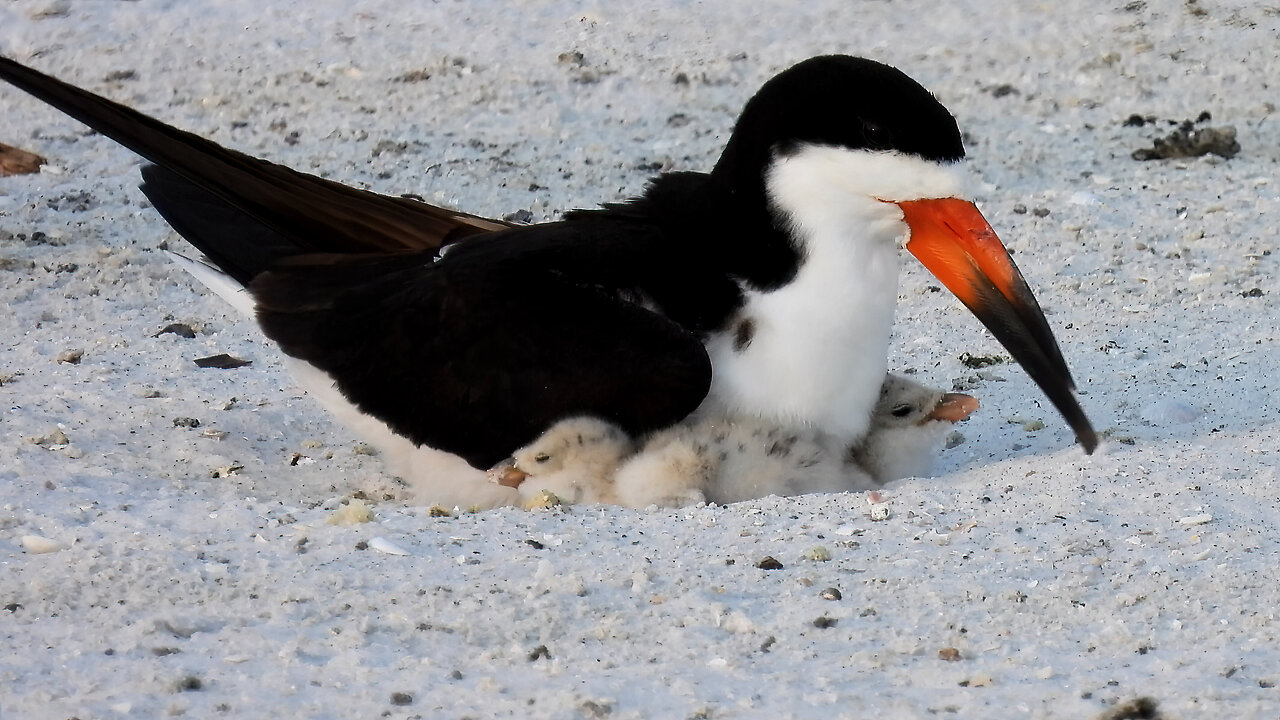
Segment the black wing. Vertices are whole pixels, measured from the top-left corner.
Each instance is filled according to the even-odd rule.
[[[610,420],[636,435],[676,423],[699,406],[710,386],[711,365],[699,336],[634,301],[615,277],[594,277],[587,281],[556,265],[557,239],[567,231],[562,223],[467,240],[438,260],[426,253],[402,257],[316,256],[297,258],[258,276],[251,285],[263,331],[287,353],[325,370],[348,400],[416,443],[455,453],[477,468],[491,467],[561,418],[586,414]]]
[[[629,212],[608,212],[570,222],[519,228],[421,203],[351,188],[232,151],[1,57],[0,77],[87,124],[155,163],[143,169],[144,191],[172,226],[230,275],[249,286],[257,301],[259,325],[285,352],[325,370],[348,400],[413,441],[459,455],[477,467],[488,468],[565,416],[588,414],[611,420],[635,435],[672,424],[696,409],[710,388],[711,366],[699,336],[719,325],[740,302],[739,287],[700,254],[667,259],[670,248],[662,229]]]
[[[434,250],[461,237],[503,229],[509,224],[432,206],[422,202],[365,191],[302,173],[227,148],[0,56],[0,77],[114,140],[168,172],[146,172],[145,192],[169,222],[238,281],[245,282],[266,268],[251,261],[265,255],[238,240],[238,234],[188,233],[209,223],[224,224],[233,219],[229,210],[246,216],[234,219],[240,227],[254,227],[248,234],[261,238],[274,233],[278,252],[264,254],[274,260],[285,251],[350,253]]]

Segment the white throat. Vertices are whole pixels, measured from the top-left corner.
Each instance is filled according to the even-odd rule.
[[[893,153],[876,153],[821,146],[807,146],[774,160],[766,176],[766,192],[775,212],[785,218],[802,257],[796,277],[782,287],[764,292],[747,290],[745,303],[735,323],[707,343],[713,366],[713,382],[706,406],[721,412],[755,415],[783,423],[808,425],[847,442],[864,436],[884,378],[897,293],[898,251],[908,232],[900,209],[891,201],[957,195],[960,189],[956,175],[948,168],[921,159]]]

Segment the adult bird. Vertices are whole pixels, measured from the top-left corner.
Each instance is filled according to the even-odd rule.
[[[846,445],[864,435],[883,380],[896,295],[898,248],[905,246],[988,327],[1060,410],[1087,452],[1097,444],[1050,326],[1018,269],[975,204],[964,198],[956,167],[965,154],[955,119],[927,90],[895,68],[866,59],[831,54],[805,60],[769,80],[747,103],[712,171],[658,175],[637,200],[571,213],[561,221],[521,227],[342,185],[230,150],[2,57],[0,77],[145,157],[142,190],[165,219],[209,260],[185,265],[222,294],[254,311],[264,333],[318,381],[314,384],[352,425],[457,455],[475,468],[488,468],[565,416],[588,415],[610,420],[635,437],[673,424],[701,408],[817,427]]]

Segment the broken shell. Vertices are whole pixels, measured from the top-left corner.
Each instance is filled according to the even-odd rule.
[[[68,545],[59,541],[41,536],[33,535],[23,535],[21,538],[21,543],[23,547],[28,553],[37,554],[42,554],[56,552],[66,549]]]
[[[387,554],[405,556],[411,553],[398,545],[383,537],[379,536],[370,540],[368,544],[370,548]]]
[[[562,500],[555,494],[548,490],[544,489],[528,500],[523,506],[525,510],[543,509],[555,507],[559,506],[563,504]]]

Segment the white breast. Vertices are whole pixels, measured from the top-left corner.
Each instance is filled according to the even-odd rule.
[[[951,195],[958,188],[953,172],[932,163],[899,155],[810,146],[776,160],[769,169],[766,187],[774,209],[786,218],[804,258],[796,277],[781,288],[766,292],[749,291],[737,323],[707,342],[713,368],[712,388],[705,407],[734,414],[747,413],[785,423],[806,423],[846,441],[864,435],[884,377],[897,293],[898,251],[908,231],[898,206],[885,200]],[[750,342],[743,345],[742,321],[751,324]]]

